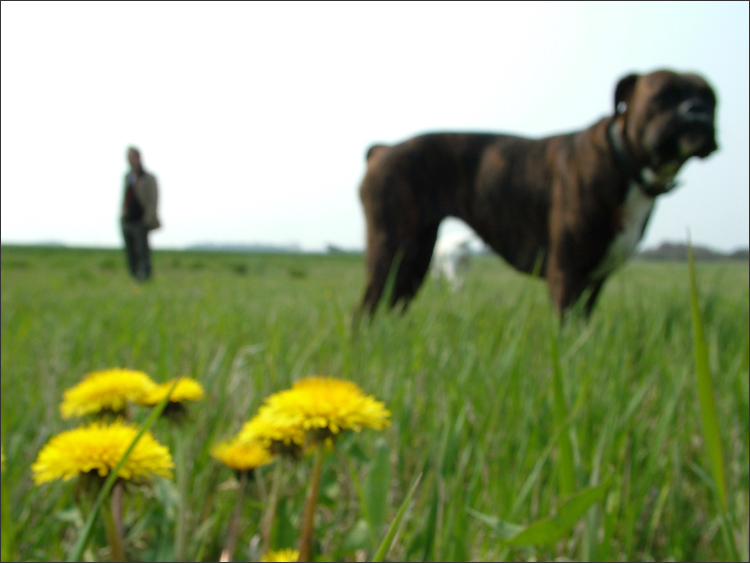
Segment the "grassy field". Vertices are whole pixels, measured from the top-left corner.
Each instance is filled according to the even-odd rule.
[[[381,315],[352,338],[349,316],[362,291],[364,268],[361,255],[252,255],[158,251],[154,258],[155,280],[141,287],[128,279],[121,251],[2,247],[2,446],[6,458],[3,476],[3,554],[14,560],[64,560],[88,516],[78,501],[74,481],[34,486],[29,467],[50,437],[77,424],[60,418],[61,394],[91,371],[120,366],[144,371],[160,382],[184,374],[203,382],[208,396],[193,406],[183,428],[189,474],[185,514],[188,560],[217,561],[224,544],[237,488],[234,474],[208,455],[213,443],[236,433],[267,396],[308,375],[323,374],[351,380],[386,404],[393,416],[390,428],[349,435],[325,459],[315,538],[318,560],[349,561],[370,559],[418,474],[423,474],[387,559],[415,561],[522,560],[725,560],[748,557],[748,265],[744,263],[698,263],[696,271],[725,462],[728,512],[722,512],[709,465],[698,402],[687,264],[631,262],[609,281],[589,324],[574,320],[558,330],[544,284],[516,274],[492,256],[475,260],[463,291],[457,295],[430,279],[405,316]],[[260,556],[259,533],[273,474],[281,478],[281,495],[270,547],[295,547],[311,463],[309,459],[260,470],[243,509],[236,561]],[[178,491],[172,481],[159,479],[149,486],[127,492],[125,504],[126,555],[132,560],[170,560],[173,556]],[[539,522],[560,524],[560,531],[514,545],[513,531]],[[98,525],[84,556],[91,561],[110,557],[103,528]],[[570,524],[570,508],[594,490],[598,499]],[[153,429],[157,439],[171,445],[174,435],[162,420]],[[144,420],[147,411],[134,411],[136,420]]]

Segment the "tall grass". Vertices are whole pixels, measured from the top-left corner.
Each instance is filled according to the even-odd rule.
[[[727,519],[722,516],[707,455],[699,405],[687,264],[630,263],[609,281],[589,324],[574,319],[558,330],[544,285],[513,272],[492,256],[476,260],[463,291],[457,295],[430,279],[405,315],[380,315],[353,338],[348,321],[362,289],[364,269],[361,256],[289,256],[156,252],[154,282],[140,287],[127,278],[120,251],[2,248],[2,443],[6,457],[2,497],[10,496],[10,522],[3,511],[3,556],[22,560],[60,560],[69,554],[87,516],[78,510],[72,484],[33,485],[29,467],[48,437],[72,425],[59,417],[61,393],[87,372],[116,366],[144,370],[159,382],[183,374],[202,381],[208,396],[186,422],[184,452],[189,468],[185,517],[187,560],[218,560],[235,498],[235,480],[208,455],[211,444],[237,431],[267,395],[315,372],[350,379],[388,405],[394,423],[384,433],[349,436],[323,464],[316,541],[322,555],[333,560],[373,557],[389,529],[396,533],[386,557],[402,560],[590,559],[595,560],[724,560],[738,553],[747,560],[748,526],[748,265],[732,263],[696,265],[700,309],[724,453]],[[178,494],[174,483],[159,479],[154,486],[126,499],[124,522],[131,559],[168,561],[173,555]],[[275,547],[295,546],[309,465],[286,467],[271,537]],[[262,494],[245,504],[237,559],[256,558],[265,504]],[[86,558],[106,558],[104,530],[95,525]],[[556,519],[566,524],[558,538],[543,533],[541,542],[528,531]],[[258,471],[258,491],[270,491],[273,469]],[[162,442],[171,443],[172,435],[162,420],[152,429]],[[403,502],[421,473],[410,503]],[[403,507],[399,528],[390,526]],[[727,544],[724,521],[735,550]]]

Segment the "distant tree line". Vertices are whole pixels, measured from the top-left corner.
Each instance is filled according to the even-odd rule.
[[[655,249],[650,249],[642,251],[636,256],[640,259],[647,260],[684,261],[688,259],[688,246],[685,244],[665,242]],[[693,246],[693,253],[696,260],[707,261],[733,260],[742,261],[746,261],[750,260],[750,251],[746,248],[736,250],[730,253],[724,253],[700,246]]]
[[[265,243],[216,243],[207,242],[190,245],[186,247],[185,250],[196,251],[234,252],[243,253],[301,253],[302,250],[298,243],[281,244]]]

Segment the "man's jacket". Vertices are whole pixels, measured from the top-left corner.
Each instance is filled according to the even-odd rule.
[[[153,174],[144,171],[138,178],[133,186],[133,194],[144,211],[140,221],[150,230],[158,229],[161,225],[157,215],[158,192],[157,181]],[[126,174],[125,181],[125,188],[126,194],[125,201],[123,205],[122,216],[125,220],[128,211],[127,207],[128,177]]]

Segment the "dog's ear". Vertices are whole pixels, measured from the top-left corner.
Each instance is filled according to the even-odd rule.
[[[634,90],[635,84],[640,75],[636,73],[632,73],[622,78],[618,83],[615,92],[614,106],[616,115],[624,112],[626,108]]]
[[[366,162],[369,163],[373,157],[374,157],[379,153],[388,148],[386,145],[379,144],[375,144],[369,148],[366,154]]]

